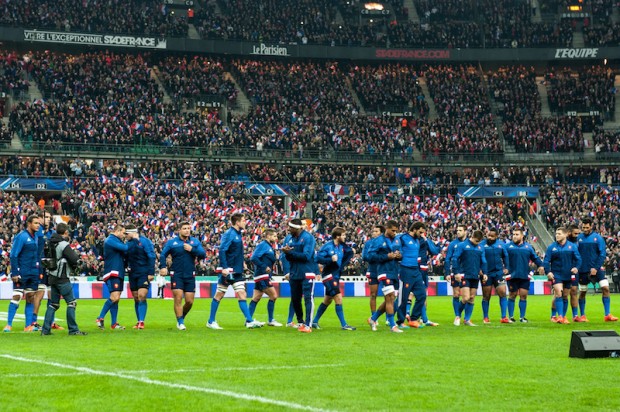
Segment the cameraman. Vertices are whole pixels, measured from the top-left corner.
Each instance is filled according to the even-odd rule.
[[[69,241],[69,229],[68,225],[64,223],[59,223],[56,229],[56,233],[52,235],[50,241],[55,245],[55,249],[57,260],[57,269],[49,272],[49,285],[51,289],[43,327],[41,333],[43,335],[51,335],[51,328],[55,313],[59,308],[60,297],[63,296],[67,304],[67,322],[69,330],[69,335],[87,335],[87,333],[80,331],[76,322],[75,310],[77,302],[74,297],[72,285],[69,278],[72,271],[77,268],[79,261],[79,257],[75,251],[70,247]]]

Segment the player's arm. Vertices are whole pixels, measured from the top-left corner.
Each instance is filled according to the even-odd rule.
[[[155,252],[153,243],[149,240],[147,238],[148,242],[144,242],[144,250],[147,256],[147,267],[149,271],[148,273],[150,277],[151,274],[152,276],[152,271],[154,271],[156,256],[156,252]]]
[[[263,261],[263,257],[267,251],[265,247],[265,243],[260,243],[256,248],[252,254],[250,260],[254,264],[255,270],[257,274],[262,274],[266,273],[266,266]]]
[[[482,253],[479,255],[481,256],[480,259],[481,263],[480,265],[480,269],[483,274],[486,274],[488,270],[488,265],[485,252],[484,253],[484,249],[482,249]],[[487,276],[485,275],[484,275],[485,277]]]
[[[195,238],[196,244],[192,249],[192,253],[195,257],[199,259],[203,259],[206,258],[206,252],[202,244],[199,240]]]
[[[452,259],[454,252],[454,248],[450,243],[447,249],[445,258],[444,263],[444,275],[446,279],[449,279],[452,273]]]
[[[20,254],[23,248],[23,243],[22,236],[18,235],[14,237],[14,242],[12,246],[10,254],[11,274],[11,278],[17,278],[20,274],[20,269],[18,261],[19,254]]]
[[[441,251],[440,247],[437,245],[431,240],[427,238],[425,241],[428,247],[428,251],[431,256],[435,256],[439,254]]]
[[[571,268],[571,272],[574,276],[578,274],[578,270],[582,263],[582,259],[577,247],[574,248],[573,259],[573,267]]]
[[[219,257],[219,261],[222,271],[224,275],[228,275],[228,271],[229,265],[226,257],[226,253],[229,249],[232,242],[232,236],[229,235],[229,232],[225,232],[221,240],[218,257]]]
[[[346,267],[354,256],[354,249],[351,247],[345,244],[343,247],[343,255],[342,262],[341,264],[342,268]]]
[[[309,262],[313,261],[315,250],[314,252],[316,242],[312,236],[307,236],[308,241],[304,242],[302,252],[297,252],[292,250],[286,254],[287,258],[290,260],[301,262]]]
[[[329,265],[334,263],[331,257],[335,254],[334,253],[333,247],[328,243],[321,247],[317,254],[317,262],[325,266]]]
[[[167,276],[168,272],[167,267],[167,256],[170,254],[171,250],[171,242],[170,240],[165,243],[165,244],[160,254],[159,262],[160,274],[162,276]]]
[[[601,237],[596,241],[597,247],[597,256],[595,261],[595,265],[594,269],[598,270],[603,266],[606,259],[607,253],[606,248],[606,244],[602,237]]]
[[[462,272],[460,263],[461,257],[462,254],[465,249],[463,248],[455,247],[454,254],[453,252],[451,261],[452,269],[452,270],[455,275],[457,274],[461,274]]]
[[[502,259],[504,266],[504,274],[506,274],[508,273],[508,269],[510,264],[510,260],[508,252],[506,247],[504,246],[502,246]]]
[[[547,249],[543,263],[543,265],[545,273],[553,275],[551,272],[551,258],[552,254],[553,244],[551,244]]]
[[[383,249],[379,246],[375,247],[373,247],[368,253],[368,261],[371,263],[382,263],[386,262],[390,260],[387,250]]]

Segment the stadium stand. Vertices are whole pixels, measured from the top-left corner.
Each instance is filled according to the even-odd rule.
[[[187,19],[178,14],[168,12],[161,1],[151,0],[142,0],[130,2],[112,2],[90,3],[86,1],[58,0],[27,0],[22,2],[6,1],[0,2],[0,25],[4,25],[65,31],[131,34],[140,34],[160,36],[187,37],[188,29]]]
[[[73,233],[87,260],[90,273],[97,273],[102,241],[115,221],[136,220],[159,247],[183,217],[195,223],[194,231],[209,248],[209,257],[199,270],[210,274],[216,269],[215,246],[232,210],[250,214],[250,224],[244,238],[250,253],[264,224],[284,232],[282,225],[290,216],[309,217],[322,243],[336,222],[344,224],[353,243],[363,245],[373,223],[395,217],[404,228],[417,219],[428,222],[433,237],[441,242],[452,237],[455,222],[463,222],[472,228],[498,227],[504,239],[515,225],[527,225],[528,218],[540,209],[547,226],[579,221],[579,215],[590,215],[608,240],[610,255],[618,253],[618,167],[595,161],[617,159],[619,133],[615,121],[617,62],[559,61],[538,56],[526,65],[518,49],[547,47],[557,57],[557,48],[580,48],[580,33],[585,47],[618,46],[618,23],[613,20],[616,2],[601,0],[591,3],[591,20],[561,18],[566,1],[538,1],[539,11],[529,1],[384,1],[393,14],[374,20],[361,15],[359,1],[223,0],[201,2],[192,21],[157,1],[107,2],[95,10],[89,2],[30,0],[19,3],[0,0],[0,25],[67,32],[109,33],[157,36],[188,44],[188,52],[77,48],[70,53],[23,44],[0,52],[0,112],[5,116],[0,129],[0,146],[8,153],[36,153],[42,157],[2,157],[0,173],[12,178],[67,178],[71,185],[64,194],[55,193],[55,212],[69,214]],[[306,59],[291,55],[196,55],[204,43],[193,34],[193,28],[203,39],[306,46],[321,45],[324,59]],[[443,62],[346,60],[334,56],[335,47],[447,49],[456,58]],[[0,193],[2,204],[1,244],[5,261],[11,238],[27,214],[38,209],[38,195],[9,191]],[[541,194],[534,207],[520,199],[466,199],[458,195],[458,186],[537,186]],[[494,50],[513,48],[519,63],[458,59],[460,49],[480,49]],[[292,199],[252,195],[246,191],[253,183],[285,183]],[[207,95],[220,98],[226,109],[196,107],[195,102]],[[547,154],[511,164],[510,149],[519,154]],[[576,153],[580,163],[570,164],[561,155]],[[239,105],[240,98],[249,98],[249,107]],[[235,157],[235,163],[222,160],[224,154]],[[591,130],[593,147],[584,144]],[[179,153],[193,161],[175,159]]]

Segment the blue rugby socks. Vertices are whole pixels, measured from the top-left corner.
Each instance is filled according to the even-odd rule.
[[[274,320],[275,302],[275,301],[270,299],[267,304],[268,316],[268,318],[269,322],[275,321]]]
[[[219,301],[214,298],[211,303],[211,307],[209,321],[207,322],[211,323],[215,322],[216,315],[219,305],[220,301]]]

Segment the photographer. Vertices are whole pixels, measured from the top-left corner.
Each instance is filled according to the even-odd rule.
[[[56,270],[49,270],[49,285],[51,290],[48,302],[48,306],[41,335],[51,335],[51,328],[55,313],[59,308],[60,297],[63,296],[67,304],[67,322],[69,330],[69,335],[86,335],[87,333],[80,331],[76,322],[75,310],[77,302],[74,297],[72,285],[69,278],[72,271],[77,268],[79,261],[79,257],[75,251],[70,247],[68,227],[65,223],[60,223],[50,240],[55,246],[57,265]]]

